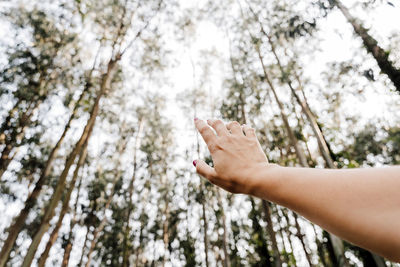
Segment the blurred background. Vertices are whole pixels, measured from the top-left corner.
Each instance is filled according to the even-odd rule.
[[[337,238],[284,207],[242,195],[232,195],[210,184],[195,173],[191,160],[202,158],[213,164],[203,142],[194,129],[193,118],[221,118],[225,121],[236,120],[253,126],[270,161],[281,165],[323,168],[351,168],[400,164],[400,5],[399,1],[275,0],[191,0],[37,0],[0,1],[0,266],[272,266],[400,266]]]

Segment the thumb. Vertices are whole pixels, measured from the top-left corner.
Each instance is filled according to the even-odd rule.
[[[193,163],[196,168],[197,173],[209,180],[212,180],[216,175],[215,169],[211,167],[206,163],[202,160],[194,160]]]

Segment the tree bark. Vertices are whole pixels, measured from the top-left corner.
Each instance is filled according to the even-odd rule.
[[[268,84],[274,96],[276,102],[279,108],[280,112],[285,128],[287,134],[289,138],[290,143],[295,150],[296,156],[298,157],[300,165],[306,167],[308,166],[308,164],[306,156],[304,152],[296,138],[292,129],[289,124],[288,119],[284,111],[284,108],[276,92],[275,88],[270,79],[265,66],[264,63],[263,58],[260,52],[259,47],[256,47],[257,52],[261,63],[264,75],[264,77]]]
[[[271,264],[270,258],[271,258],[269,253],[267,241],[265,240],[263,231],[261,225],[259,224],[259,220],[258,216],[255,216],[260,214],[256,207],[253,197],[249,197],[251,204],[252,211],[253,213],[251,217],[252,223],[252,227],[254,231],[254,232],[258,233],[259,237],[257,237],[261,240],[257,240],[260,244],[256,245],[255,251],[256,250],[260,257],[260,266],[272,267],[272,262]]]
[[[81,187],[82,181],[82,177],[79,182],[76,200],[75,201],[73,217],[70,222],[70,228],[67,243],[64,249],[64,253],[61,267],[67,267],[69,262],[70,256],[72,250],[74,237],[74,231],[73,233],[74,228],[77,223],[77,211],[79,200],[79,195]]]
[[[93,238],[90,244],[91,244],[89,249],[88,256],[87,254],[88,259],[85,265],[85,267],[89,267],[91,262],[93,252],[97,243],[97,238],[100,232],[102,232],[107,222],[107,218],[104,214],[104,216],[99,225],[99,226],[94,229],[93,234]],[[105,205],[104,211],[106,211],[109,207],[112,201],[114,193],[115,187],[119,179],[119,175],[116,175],[116,179],[114,179],[111,191],[109,196]]]
[[[121,171],[119,168],[112,182],[112,187],[104,208],[104,216],[101,221],[98,227],[95,228],[93,232],[93,236],[87,257],[89,258],[84,266],[89,267],[92,258],[92,254],[94,250],[98,240],[98,236],[103,230],[106,225],[107,221],[107,217],[105,215],[105,210],[106,212],[109,208],[112,202],[114,196],[115,188],[119,180],[122,179]],[[122,155],[122,154],[125,150],[128,143],[129,138],[123,138],[118,145],[118,158],[120,159]],[[124,122],[121,128],[124,128]],[[122,164],[118,164],[119,167]]]
[[[306,100],[300,79],[296,73],[295,74],[296,78],[299,84],[300,89],[303,93],[304,100],[302,100],[293,87],[291,82],[288,77],[286,81],[291,92],[297,102],[301,107],[303,114],[305,115],[309,122],[313,132],[317,140],[318,147],[321,154],[325,161],[328,168],[335,169],[337,168],[331,156],[331,153],[325,140],[325,138],[315,116],[311,110]],[[276,60],[282,75],[286,77],[285,72],[276,51],[276,47],[271,38],[266,32],[263,27],[263,26],[259,20],[258,21],[260,25],[261,31],[267,38],[271,48],[271,50]],[[377,265],[378,266],[383,264],[384,262],[383,258],[379,256],[369,252],[363,251],[362,255],[372,254],[367,257],[369,259],[374,259]],[[344,246],[337,243],[340,242],[333,237],[333,241],[336,245],[336,254],[338,253],[337,248]],[[335,1],[344,9],[342,10],[348,11],[339,1]],[[400,79],[400,70],[398,70],[399,74]],[[347,15],[350,16],[350,15],[347,11]],[[253,14],[256,15],[253,10]],[[343,250],[342,254],[345,252]]]
[[[38,180],[35,185],[33,190],[28,197],[23,208],[15,219],[13,223],[8,230],[8,235],[6,240],[0,252],[0,267],[4,267],[7,261],[12,248],[18,235],[22,229],[24,225],[26,219],[31,209],[36,203],[42,189],[51,170],[53,162],[57,155],[59,149],[64,140],[66,135],[70,128],[71,123],[76,116],[80,103],[84,96],[91,87],[87,85],[82,92],[65,127],[62,134],[56,144],[51,151],[49,156]]]
[[[280,254],[279,249],[277,243],[275,230],[274,232],[273,228],[271,214],[269,206],[269,204],[266,200],[262,200],[262,206],[264,213],[264,217],[267,223],[267,230],[272,242],[273,254],[275,265],[277,267],[281,267],[282,265],[282,261],[280,257]]]
[[[72,165],[77,155],[83,144],[90,136],[98,114],[100,101],[105,92],[109,87],[115,72],[117,63],[119,61],[120,57],[116,59],[111,59],[108,64],[107,71],[103,76],[99,92],[95,100],[89,119],[81,136],[66,161],[64,169],[57,183],[55,190],[49,203],[46,208],[46,211],[39,227],[34,235],[33,239],[23,262],[22,267],[29,267],[33,261],[34,255],[38,247],[43,236],[50,226],[50,221],[54,215],[54,212],[61,197],[67,176]]]
[[[296,138],[288,122],[288,120],[283,110],[283,106],[278,97],[266,70],[260,50],[258,46],[255,46],[262,66],[266,81],[269,85],[281,112],[281,115],[291,144],[294,148],[297,156],[299,160],[301,166],[305,167],[309,167],[304,151],[301,147]],[[337,260],[344,266],[349,266],[348,262],[344,255],[344,248],[342,240],[333,234],[329,233],[336,257],[340,260]]]
[[[203,198],[201,205],[202,203],[202,215],[204,232],[203,235],[204,246],[205,258],[206,267],[210,266],[209,265],[208,248],[208,238],[207,234],[208,230],[208,225],[205,206],[205,201]],[[202,179],[201,182],[201,191],[204,192],[204,183]]]
[[[218,204],[221,210],[222,222],[223,229],[222,242],[224,255],[223,264],[224,267],[228,267],[231,266],[230,261],[230,257],[228,253],[228,246],[227,235],[226,218],[224,209],[221,197],[220,188],[217,188],[217,194]]]
[[[86,158],[87,150],[87,140],[85,144],[84,144],[80,153],[79,160],[73,174],[71,181],[69,183],[68,190],[65,195],[65,199],[64,199],[57,223],[54,228],[46,245],[45,249],[39,258],[38,265],[40,267],[44,267],[49,254],[51,248],[56,241],[58,237],[58,232],[62,225],[63,220],[65,215],[69,210],[69,204],[72,192],[75,187],[76,181],[78,177],[79,171],[84,162]]]
[[[140,145],[141,138],[140,136],[143,130],[144,124],[144,120],[145,119],[141,118],[139,124],[138,131],[135,138],[134,148],[133,155],[133,171],[128,190],[128,200],[127,198],[128,207],[126,219],[126,223],[124,237],[124,243],[123,258],[122,267],[128,267],[129,265],[129,258],[131,254],[130,252],[131,250],[128,240],[131,228],[130,227],[130,220],[131,214],[133,207],[132,199],[134,187],[134,183],[136,178],[137,162],[137,151]]]
[[[361,38],[366,49],[374,58],[382,72],[387,75],[392,82],[396,89],[399,94],[400,92],[400,69],[396,68],[393,63],[389,59],[389,53],[380,47],[377,40],[373,38],[358,20],[350,14],[349,10],[338,0],[333,0],[332,3],[334,5],[340,10],[347,20],[352,26],[356,34]]]
[[[310,266],[313,267],[314,265],[312,262],[312,256],[307,247],[305,240],[305,235],[301,232],[301,228],[299,223],[297,214],[293,212],[292,214],[293,214],[295,221],[295,225],[297,232],[296,236],[298,237],[302,245],[303,250],[306,256],[306,258]]]

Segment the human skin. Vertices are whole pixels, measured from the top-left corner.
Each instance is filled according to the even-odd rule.
[[[269,163],[258,141],[254,129],[246,125],[241,125],[237,122],[232,122],[225,124],[220,120],[203,120],[195,119],[195,124],[207,145],[213,160],[213,168],[201,160],[195,160],[196,171],[212,183],[223,188],[229,192],[247,194],[273,202],[291,209],[330,232],[352,243],[381,255],[390,260],[400,262],[400,167],[373,168],[363,169],[343,169],[339,170],[287,167]]]

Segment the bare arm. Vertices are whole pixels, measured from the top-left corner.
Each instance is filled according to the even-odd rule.
[[[218,120],[209,120],[208,123],[215,129],[217,136],[203,120],[195,120],[196,126],[207,144],[214,162],[214,168],[199,160],[196,165],[197,172],[214,183],[233,193],[243,193],[266,199],[287,207],[297,212],[332,233],[355,244],[375,252],[391,260],[400,261],[400,167],[377,168],[371,169],[349,169],[335,170],[282,167],[269,163],[258,142],[253,129],[247,126],[241,127],[236,121],[227,125]]]

